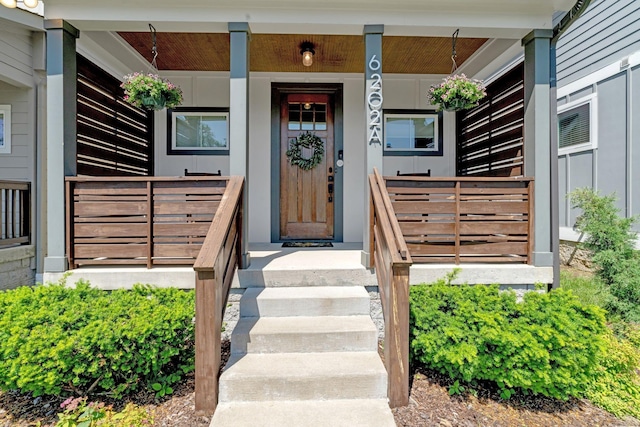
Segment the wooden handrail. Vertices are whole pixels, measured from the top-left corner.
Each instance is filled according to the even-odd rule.
[[[222,323],[233,275],[242,258],[241,253],[244,179],[240,177],[230,177],[228,184],[194,265],[196,276],[196,311],[195,376],[195,407],[197,411],[214,413],[218,400],[218,377],[221,361],[221,333]]]
[[[0,246],[8,246],[29,244],[31,233],[31,186],[30,182],[0,180],[0,215],[4,216],[0,223]]]
[[[384,356],[388,379],[388,399],[391,407],[406,406],[409,400],[409,272],[412,260],[401,231],[383,179],[375,168],[374,173],[369,176],[371,205],[373,222],[371,226],[373,230],[373,258],[383,311],[385,325]]]

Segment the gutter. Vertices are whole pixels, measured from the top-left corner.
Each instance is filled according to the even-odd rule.
[[[553,256],[553,288],[558,288],[560,284],[559,224],[559,190],[558,186],[559,182],[558,150],[557,113],[557,72],[556,51],[557,43],[560,37],[586,10],[592,2],[592,0],[577,0],[575,4],[560,20],[556,26],[552,29],[553,34],[550,44],[550,128],[551,132],[550,139],[551,188],[551,248]]]

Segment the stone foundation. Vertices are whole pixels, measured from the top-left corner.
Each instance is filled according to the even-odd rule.
[[[35,270],[31,267],[34,261],[35,253],[35,248],[32,244],[27,246],[23,246],[0,249],[0,291],[3,290],[13,289],[20,286],[32,286],[35,282]]]
[[[582,248],[578,243],[569,241],[560,241],[560,261],[561,265],[566,265],[584,271],[592,271],[593,266],[591,260],[592,253],[588,250]]]

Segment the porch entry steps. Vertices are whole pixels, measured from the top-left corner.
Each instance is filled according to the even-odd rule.
[[[369,295],[363,286],[320,286],[305,287],[248,288],[240,300],[240,319],[231,336],[231,356],[219,380],[219,404],[211,423],[211,427],[270,426],[294,425],[299,426],[345,426],[389,427],[396,426],[387,401],[387,374],[377,351],[377,331],[370,317]]]

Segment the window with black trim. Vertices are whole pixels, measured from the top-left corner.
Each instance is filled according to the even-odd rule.
[[[568,152],[580,151],[595,148],[595,118],[593,117],[595,100],[594,95],[589,97],[567,104],[558,107],[558,141],[560,154]]]
[[[383,133],[384,137],[384,155],[388,156],[401,155],[442,155],[442,115],[432,111],[427,112],[417,111],[385,110],[384,115]]]
[[[168,127],[168,155],[179,155],[183,154],[190,155],[196,154],[207,155],[229,155],[229,114],[228,109],[192,107],[183,107],[169,110],[167,119]]]

